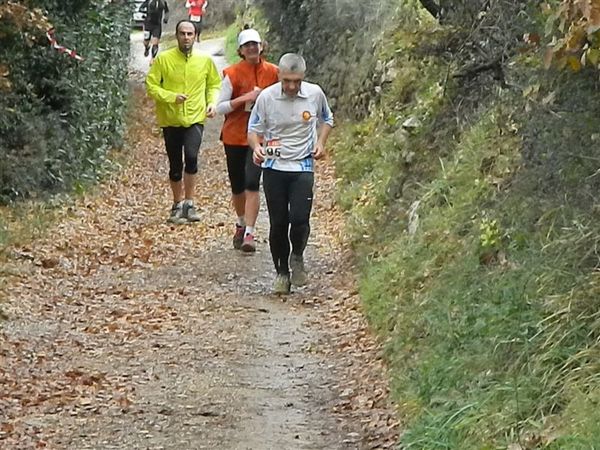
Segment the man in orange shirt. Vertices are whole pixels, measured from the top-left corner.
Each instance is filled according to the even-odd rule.
[[[231,186],[233,207],[237,215],[236,227],[233,239],[233,247],[249,253],[256,251],[255,225],[259,210],[259,187],[261,168],[252,162],[252,150],[248,147],[247,134],[247,126],[253,104],[262,89],[278,82],[278,67],[262,59],[262,42],[259,33],[253,29],[245,29],[238,34],[238,53],[243,60],[224,69],[221,91],[217,106],[217,113],[225,115],[221,138],[226,152],[228,172]]]

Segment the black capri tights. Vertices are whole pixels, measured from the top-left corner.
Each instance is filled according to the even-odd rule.
[[[183,174],[185,161],[185,173],[190,174],[196,174],[198,171],[198,156],[203,134],[203,124],[195,124],[189,127],[163,127],[163,134],[170,167],[169,172],[169,179],[176,182],[181,181]]]
[[[263,173],[263,185],[269,214],[270,226],[269,240],[270,248],[277,274],[289,274],[289,267],[290,241],[292,252],[296,255],[302,255],[306,246],[310,232],[309,220],[312,207],[314,176],[313,172],[288,172],[265,169]]]
[[[259,190],[259,186],[261,173],[261,167],[253,163],[252,156],[252,151],[249,146],[228,145],[224,145],[226,155],[228,172],[232,193],[235,195],[241,194],[246,190],[256,192]]]

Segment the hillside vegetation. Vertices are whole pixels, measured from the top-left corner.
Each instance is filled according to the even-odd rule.
[[[350,12],[366,18],[364,27],[352,19],[347,2],[307,0],[302,2],[263,1],[265,17],[280,51],[302,51],[310,61],[311,79],[321,82],[334,101],[339,121],[332,148],[338,171],[338,201],[347,213],[348,238],[355,251],[365,312],[385,343],[386,355],[393,372],[393,399],[404,422],[403,449],[588,449],[600,447],[600,418],[596,405],[600,398],[600,340],[599,203],[600,175],[598,75],[592,68],[578,73],[546,71],[539,47],[523,40],[523,35],[543,36],[546,18],[537,6],[518,1],[454,2],[456,8],[442,10],[438,21],[416,1],[363,2]]]

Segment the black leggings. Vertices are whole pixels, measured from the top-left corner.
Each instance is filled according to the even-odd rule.
[[[226,156],[228,173],[232,192],[235,195],[243,193],[246,190],[256,192],[259,190],[259,186],[261,173],[261,167],[253,163],[252,156],[252,150],[247,146],[237,146],[224,144]]]
[[[203,134],[203,124],[195,124],[189,127],[163,127],[163,134],[170,167],[169,172],[169,179],[176,182],[181,181],[183,173],[185,160],[185,173],[190,174],[196,174],[198,170],[198,156]]]
[[[269,240],[270,248],[277,274],[289,274],[289,268],[290,240],[292,251],[295,255],[302,255],[306,246],[310,232],[309,220],[312,207],[314,176],[313,172],[287,172],[268,169],[263,169],[263,185],[269,214],[270,226]]]

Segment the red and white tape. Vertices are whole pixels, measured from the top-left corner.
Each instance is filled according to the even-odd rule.
[[[55,31],[53,27],[47,31],[46,35],[50,43],[50,45],[60,53],[64,53],[73,58],[79,61],[83,61],[85,59],[79,55],[73,50],[67,48],[58,44],[54,36]]]

